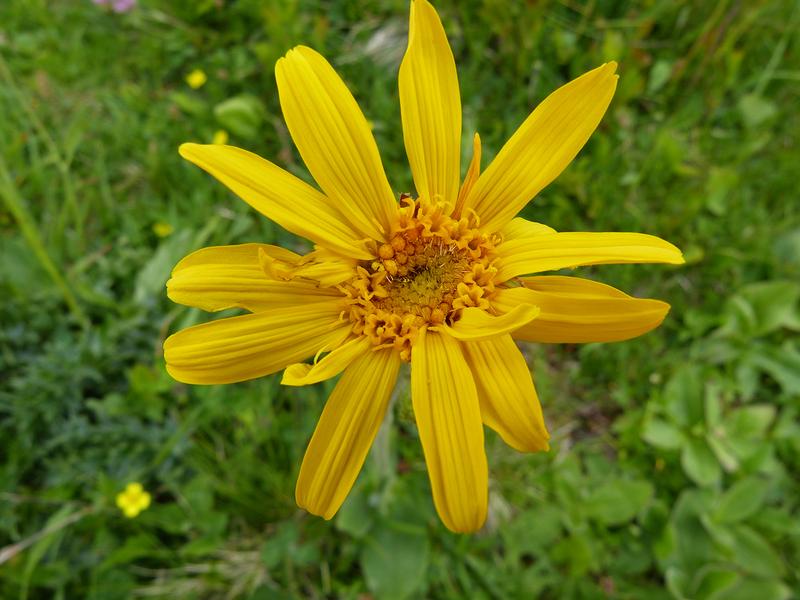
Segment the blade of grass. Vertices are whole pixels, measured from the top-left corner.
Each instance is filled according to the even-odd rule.
[[[35,224],[24,204],[3,157],[0,155],[0,195],[5,205],[17,222],[26,241],[41,265],[59,289],[70,311],[79,322],[85,325],[87,321],[86,317],[69,286],[51,259]]]

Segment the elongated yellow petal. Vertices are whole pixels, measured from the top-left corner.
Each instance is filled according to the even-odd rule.
[[[512,336],[517,339],[545,343],[578,343],[619,341],[637,337],[659,326],[669,311],[669,304],[658,300],[634,298],[610,286],[582,278],[554,276],[522,278],[523,287],[498,290],[492,303],[501,313],[524,304],[537,305],[542,310],[536,320],[515,331]]]
[[[304,256],[298,265],[291,272],[293,277],[309,278],[314,280],[323,286],[334,286],[355,276],[357,263],[355,260],[337,256],[326,249],[318,249]]]
[[[181,156],[208,172],[260,213],[292,232],[346,256],[362,259],[370,258],[358,229],[352,227],[341,212],[321,193],[298,178],[263,158],[242,149],[230,146],[187,143],[180,146]]]
[[[383,239],[397,211],[397,204],[385,174],[377,146],[367,121],[349,90],[325,58],[310,48],[299,45],[278,61],[275,69],[282,111],[290,133],[307,167],[321,188],[360,233],[373,239]]]
[[[449,529],[456,532],[468,532],[478,530],[486,519],[488,494],[488,470],[484,447],[484,440],[479,403],[473,377],[457,342],[449,336],[423,330],[413,347],[411,371],[412,402],[431,483],[434,501],[439,516]]]
[[[557,177],[579,152],[599,123],[613,96],[616,86],[616,63],[610,62],[589,72],[561,87],[547,97],[528,117],[503,147],[476,183],[466,201],[466,206],[474,209],[481,216],[481,228],[487,231],[497,231],[523,208],[528,201]]]
[[[523,239],[539,235],[551,233],[556,233],[556,230],[546,225],[540,223],[527,220],[519,217],[515,217],[510,221],[500,230],[504,241],[508,241],[518,239]]]
[[[472,158],[463,182],[458,194],[456,205],[452,215],[457,219],[461,216],[466,199],[480,174],[481,156],[481,143],[479,134],[476,132],[473,138],[473,153]]]
[[[454,206],[458,192],[460,171],[461,109],[460,95],[455,62],[446,35],[436,11],[427,0],[411,0],[408,47],[400,68],[399,77],[400,103],[405,146],[418,195],[432,200],[441,199]]]
[[[529,304],[522,304],[501,315],[495,316],[491,315],[482,309],[473,307],[464,309],[461,318],[452,326],[442,325],[440,331],[461,341],[472,341],[487,340],[497,336],[508,334],[529,323],[536,318],[539,313],[538,308]]]
[[[290,386],[304,386],[320,382],[335,376],[343,370],[356,358],[371,350],[371,341],[366,337],[359,337],[351,340],[335,349],[329,354],[315,364],[298,363],[290,365],[285,369],[281,383]]]
[[[199,384],[229,383],[257,378],[277,371],[292,363],[305,359],[322,349],[329,350],[338,346],[349,335],[350,325],[339,320],[339,315],[343,307],[340,300],[330,298],[325,301],[271,310],[264,312],[217,320],[185,329],[167,338],[164,344],[164,354],[168,371],[173,378],[184,383]]]
[[[679,249],[664,240],[654,236],[636,233],[598,233],[564,232],[534,236],[523,239],[515,239],[502,243],[498,248],[498,268],[497,281],[504,281],[520,275],[587,265],[630,263],[657,263],[682,264],[684,260]]]
[[[332,518],[346,497],[356,479],[384,417],[401,362],[397,353],[391,350],[368,351],[352,362],[340,379],[326,404],[305,454],[296,486],[296,499],[298,504],[310,512],[326,519]]]
[[[175,302],[209,311],[217,311],[234,307],[243,308],[252,312],[258,312],[272,308],[289,307],[340,297],[341,293],[335,288],[320,287],[316,282],[304,280],[286,281],[268,277],[259,263],[259,251],[266,253],[276,260],[280,257],[294,261],[301,259],[298,255],[279,247],[262,244],[244,244],[233,246],[222,246],[205,248],[192,253],[177,264],[167,285],[168,296]]]
[[[542,411],[530,372],[524,358],[510,335],[503,335],[487,341],[464,343],[462,347],[467,362],[473,374],[479,397],[481,413],[484,423],[499,433],[507,444],[522,452],[535,452],[549,449],[549,436],[543,418]]]

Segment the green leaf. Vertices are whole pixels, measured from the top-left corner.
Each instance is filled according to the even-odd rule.
[[[738,107],[745,124],[748,128],[753,129],[761,125],[765,122],[773,118],[778,112],[777,106],[771,101],[761,96],[754,94],[745,94],[739,100]]]
[[[708,600],[788,600],[792,595],[791,589],[781,582],[773,579],[738,578],[732,585],[719,591],[708,597]]]
[[[299,539],[299,530],[296,524],[290,521],[285,521],[280,524],[276,530],[262,546],[261,551],[261,560],[268,569],[275,569],[285,558],[291,554]]]
[[[501,527],[501,532],[507,555],[511,556],[515,562],[521,554],[534,554],[549,548],[562,533],[562,524],[563,514],[560,507],[550,504],[541,504],[530,510],[523,512]]]
[[[714,515],[715,519],[720,522],[736,522],[746,519],[757,511],[763,505],[767,490],[767,484],[762,480],[755,477],[748,477],[738,481],[725,492],[720,500]]]
[[[255,139],[262,133],[261,129],[266,113],[264,106],[258,98],[250,95],[241,95],[223,101],[214,108],[214,114],[219,123],[226,129],[238,136],[248,139]]]
[[[703,378],[699,368],[693,365],[680,367],[671,378],[664,388],[664,394],[665,408],[674,423],[682,427],[690,427],[704,420],[703,391]]]
[[[362,569],[368,587],[377,597],[392,600],[407,598],[416,592],[425,592],[425,577],[428,565],[430,551],[428,538],[424,529],[401,528],[389,522],[382,522],[375,528],[362,549],[360,559]]]
[[[755,530],[745,525],[737,525],[731,530],[732,542],[730,549],[734,561],[744,570],[754,575],[766,577],[780,577],[783,573],[784,569],[781,559],[769,543]]]
[[[356,538],[361,538],[368,532],[375,520],[376,511],[370,508],[368,502],[368,495],[365,491],[366,486],[357,484],[356,487],[352,490],[337,514],[335,521],[336,528]]]
[[[726,439],[722,439],[714,433],[705,435],[706,442],[713,452],[720,464],[726,472],[734,472],[739,469],[740,463],[738,458]]]
[[[694,488],[683,491],[674,506],[670,520],[674,534],[674,553],[661,560],[666,560],[666,564],[676,564],[688,572],[695,572],[705,564],[717,561],[721,558],[721,554],[703,524],[706,515],[714,505],[715,496],[708,490]]]
[[[753,283],[740,289],[728,302],[726,306],[724,325],[722,331],[727,335],[751,337],[762,336],[782,328],[798,328],[798,301],[800,297],[800,283],[782,280]]]
[[[708,446],[705,439],[691,438],[684,447],[681,456],[681,463],[686,474],[696,483],[701,486],[707,486],[715,484],[720,480],[721,474],[720,466],[715,456]]]
[[[646,506],[653,494],[653,488],[650,482],[641,480],[637,481],[622,479],[615,479],[606,482],[594,490],[586,501],[586,510],[590,517],[606,525],[618,525],[631,520]]]
[[[771,424],[775,417],[775,406],[766,404],[757,404],[755,405],[749,405],[738,408],[730,412],[723,421],[723,428],[726,435],[733,443],[737,438],[744,439],[762,438]]]
[[[728,588],[739,579],[736,571],[728,567],[715,567],[711,566],[696,574],[693,579],[697,581],[692,590],[691,597],[704,600]]]
[[[646,421],[642,433],[642,438],[648,443],[658,448],[669,450],[675,450],[680,448],[685,442],[685,437],[679,429],[666,421],[656,418],[651,418]]]
[[[788,342],[780,348],[769,346],[762,347],[760,351],[752,353],[749,358],[751,363],[774,378],[785,392],[789,394],[800,394],[800,352]]]
[[[736,199],[730,197],[739,189],[739,174],[734,168],[727,168],[711,167],[706,185],[706,207],[715,215],[720,216],[725,213],[728,205],[731,201]]]

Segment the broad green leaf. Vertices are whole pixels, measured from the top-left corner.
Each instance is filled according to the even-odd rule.
[[[704,565],[718,560],[722,558],[721,554],[703,525],[704,516],[712,509],[715,497],[712,491],[694,488],[683,491],[674,506],[670,519],[674,533],[674,554],[661,560],[666,560],[666,564],[675,564],[679,565],[688,572],[695,572]]]
[[[266,113],[264,106],[258,98],[246,94],[227,99],[214,107],[214,114],[221,126],[238,136],[248,139],[256,139],[261,133],[261,129]]]
[[[735,522],[743,520],[754,514],[763,504],[768,488],[766,482],[756,477],[748,477],[738,481],[725,492],[720,500],[714,516],[718,522]]]
[[[729,567],[711,567],[703,570],[695,575],[692,582],[691,598],[699,600],[704,600],[715,595],[721,591],[729,588],[734,582],[738,581],[738,573]]]
[[[767,404],[754,404],[740,407],[730,412],[723,420],[723,427],[725,434],[733,444],[736,439],[750,439],[763,437],[775,417],[775,406]]]
[[[778,382],[783,390],[789,394],[800,394],[800,350],[788,342],[781,347],[763,346],[759,352],[755,352],[750,355],[750,363],[767,373]]]
[[[664,389],[664,396],[665,408],[674,423],[682,427],[690,427],[704,420],[703,393],[703,377],[700,369],[693,365],[680,367],[669,380]]]
[[[734,472],[738,470],[740,466],[740,462],[735,453],[734,449],[730,447],[728,440],[717,436],[717,432],[705,436],[706,442],[713,452],[720,464],[726,472]]]
[[[710,449],[704,439],[695,438],[691,438],[683,448],[681,456],[681,463],[686,474],[696,483],[701,486],[709,486],[717,483],[721,476],[721,469],[716,457]]]
[[[798,302],[800,298],[800,283],[793,281],[768,281],[751,284],[739,290],[734,296],[730,298],[726,307],[726,320],[722,330],[727,335],[744,335],[750,337],[763,336],[784,327],[796,328],[798,321]]]
[[[686,588],[688,587],[689,579],[685,572],[675,567],[669,567],[666,571],[665,577],[667,588],[676,600],[688,600],[686,593]]]
[[[346,499],[335,518],[335,525],[337,529],[346,533],[356,538],[362,538],[369,530],[375,519],[376,511],[369,506],[365,486],[357,483]]]
[[[507,553],[515,560],[519,555],[536,553],[548,548],[562,533],[562,510],[557,506],[550,504],[540,504],[534,508],[523,512],[501,527],[501,533]]]
[[[601,523],[608,525],[618,525],[631,520],[644,508],[652,496],[653,488],[650,482],[641,480],[611,479],[594,490],[586,500],[586,508],[588,515]]]
[[[775,103],[762,96],[753,93],[741,96],[738,102],[738,107],[744,122],[747,127],[753,129],[758,127],[778,114],[778,108]]]
[[[655,418],[651,418],[645,422],[642,433],[642,438],[648,443],[656,447],[667,450],[675,450],[681,447],[685,441],[685,437],[680,429],[661,419]]]
[[[743,570],[756,576],[771,577],[780,577],[784,571],[784,566],[779,556],[766,540],[755,530],[745,525],[735,525],[732,529],[733,542],[729,549],[732,554],[732,558]]]
[[[708,600],[787,600],[793,596],[791,589],[779,580],[773,579],[739,578],[732,584],[728,587],[717,592],[709,597]]]
[[[416,593],[424,594],[425,586],[425,577],[428,565],[430,551],[428,538],[424,529],[402,528],[398,525],[384,522],[378,525],[366,539],[367,543],[362,548],[360,562],[367,585],[376,597],[391,600],[407,598]]]

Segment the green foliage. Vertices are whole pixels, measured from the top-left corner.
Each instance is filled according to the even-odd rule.
[[[160,345],[167,333],[208,318],[168,302],[163,285],[177,259],[203,245],[264,241],[303,251],[308,245],[258,215],[176,154],[182,141],[208,142],[222,128],[239,144],[308,179],[281,119],[273,68],[278,57],[301,42],[327,55],[351,87],[371,122],[395,191],[411,190],[399,123],[396,71],[405,46],[408,2],[290,0],[192,1],[143,0],[128,14],[116,14],[85,0],[0,2],[0,579],[1,598],[334,598],[667,598],[709,600],[789,599],[800,589],[800,216],[797,209],[799,8],[794,2],[527,2],[443,0],[437,3],[456,56],[462,92],[465,157],[475,129],[482,135],[485,166],[535,104],[560,84],[609,59],[620,62],[618,94],[597,132],[573,164],[522,213],[562,230],[639,231],[663,236],[685,250],[686,267],[604,266],[581,271],[641,297],[663,298],[674,306],[662,328],[629,343],[526,347],[554,442],[549,454],[518,455],[489,432],[490,514],[485,530],[473,536],[453,536],[436,519],[405,383],[349,500],[330,523],[297,510],[292,491],[302,456],[332,382],[306,388],[281,388],[278,375],[238,385],[205,387],[177,385],[164,371]],[[153,504],[134,519],[125,519],[114,500],[129,481],[142,482]],[[184,78],[197,67],[208,74],[207,84],[193,91]]]

